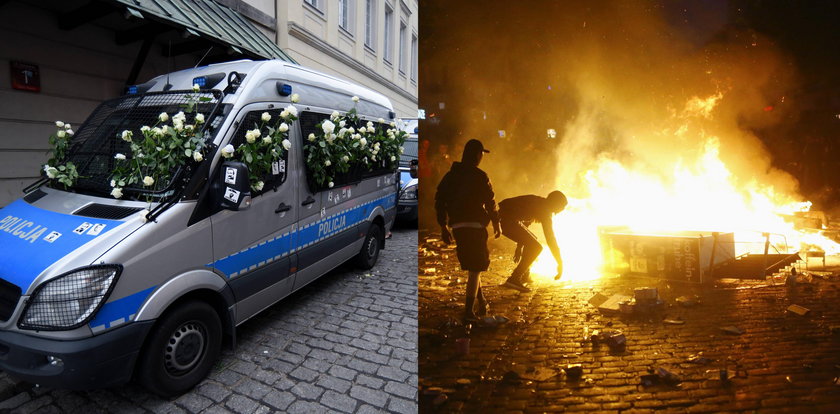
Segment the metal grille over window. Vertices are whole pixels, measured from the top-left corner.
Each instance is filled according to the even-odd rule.
[[[196,115],[200,113],[207,118],[203,132],[205,140],[209,140],[215,132],[213,119],[209,119],[210,115],[217,112],[222,94],[217,91],[204,91],[196,93],[192,91],[171,91],[167,92],[155,92],[138,95],[128,95],[102,103],[76,132],[71,148],[70,159],[78,168],[79,178],[74,188],[102,194],[109,194],[111,190],[110,177],[114,168],[114,156],[118,153],[127,155],[130,151],[129,143],[121,139],[118,134],[125,130],[133,131],[136,137],[143,137],[140,128],[144,126],[154,127],[159,121],[158,116],[164,112],[173,115],[182,111],[186,113],[186,123],[193,123]],[[194,104],[194,111],[187,113],[190,100],[194,102],[200,99],[205,100]]]
[[[258,111],[249,112],[243,119],[230,143],[236,149],[245,142],[245,137],[248,130],[259,128],[264,123],[261,119],[262,114],[266,112],[270,115],[272,120],[270,124],[274,125],[275,121],[280,118],[281,109]],[[284,151],[282,158],[279,160],[282,164],[282,168],[278,167],[278,174],[265,177],[263,190],[259,191],[252,191],[252,197],[259,195],[279,186],[286,180],[286,167],[288,164],[288,151]],[[289,140],[292,139],[290,134]]]
[[[20,327],[24,329],[54,330],[71,329],[82,325],[88,321],[103,302],[108,294],[121,268],[113,266],[96,266],[78,270],[59,277],[44,284],[34,294],[27,304],[20,322]]]

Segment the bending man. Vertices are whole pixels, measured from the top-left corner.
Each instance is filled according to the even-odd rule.
[[[511,276],[502,286],[525,292],[531,291],[526,285],[530,267],[542,250],[542,246],[534,235],[526,227],[533,221],[539,221],[542,225],[548,246],[558,265],[556,279],[561,278],[563,267],[560,252],[553,230],[552,215],[563,211],[567,204],[567,197],[560,191],[552,191],[546,198],[535,195],[524,195],[503,200],[499,204],[499,214],[502,233],[509,238],[517,243],[517,253],[514,258],[519,257],[519,262]]]

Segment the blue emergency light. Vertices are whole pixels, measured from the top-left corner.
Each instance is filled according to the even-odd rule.
[[[292,86],[289,84],[278,82],[276,86],[279,95],[282,96],[288,96],[292,94]]]
[[[211,89],[224,79],[226,75],[225,73],[217,73],[213,74],[207,75],[193,78],[193,85],[198,85],[202,89]]]

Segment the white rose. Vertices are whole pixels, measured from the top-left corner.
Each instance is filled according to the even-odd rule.
[[[378,121],[381,125],[381,123],[385,123],[384,119],[382,118],[378,118],[377,122]]]
[[[291,102],[295,103],[299,102],[300,97],[299,96],[297,93],[295,93],[291,95],[290,100]]]
[[[283,123],[282,122],[278,128],[278,131],[282,132],[286,132],[289,130],[289,126],[284,122]]]
[[[63,123],[65,122],[60,121],[56,121],[55,123],[56,127],[61,128],[63,128],[65,124]]]
[[[67,130],[71,129],[71,127],[72,129],[71,124],[67,123],[69,124],[65,124],[64,128]]]
[[[164,122],[168,121],[169,117],[169,116],[166,112],[162,112],[159,116],[159,118],[160,122]]]
[[[285,110],[283,110],[282,112],[281,110],[280,116],[281,118],[286,119],[289,117],[289,112]]]
[[[74,131],[71,129],[67,129],[66,133],[68,134],[66,135],[72,136],[74,135]]]
[[[396,157],[395,156],[391,156],[390,158],[390,162],[391,160],[392,162],[396,160]]]
[[[310,133],[308,136],[308,140],[311,142],[314,142],[316,139],[316,137],[314,133]]]
[[[358,103],[359,102],[359,98],[358,96],[354,96],[351,98],[354,103]]]
[[[322,128],[325,134],[332,134],[335,129],[335,124],[334,124],[328,120],[325,120],[322,124]]]
[[[63,130],[58,130],[56,134],[58,138],[64,138],[66,136],[66,132]]]
[[[125,140],[123,141],[131,142],[133,134],[132,131],[128,130],[124,130],[121,134],[121,139]]]
[[[349,162],[349,156],[345,155],[342,157],[343,161],[348,162]]]
[[[121,198],[123,194],[121,188],[113,188],[110,194],[115,198]]]
[[[341,120],[339,123],[340,128],[341,127],[345,127],[346,126],[346,122],[345,120]]]
[[[282,142],[283,147],[287,150],[289,150],[291,147],[291,143],[288,139],[284,139]]]
[[[178,120],[182,122],[186,120],[186,117],[183,111],[179,111],[176,115],[173,116],[173,122],[177,120]]]
[[[368,121],[366,125],[368,129],[369,128],[370,130],[370,128],[374,128],[373,122],[369,121]]]
[[[193,158],[196,162],[200,162],[203,160],[203,156],[201,152],[196,151],[194,152],[193,153]]]
[[[399,147],[400,154],[403,154],[404,152],[404,147],[400,146],[402,147]]]
[[[200,84],[199,86],[196,82],[196,84],[193,84],[192,88],[194,92],[198,92],[200,89]]]
[[[252,130],[247,130],[245,136],[247,144],[248,143],[254,143],[256,139],[256,138]]]
[[[221,152],[223,157],[226,158],[230,158],[232,157],[235,150],[233,146],[229,144],[222,148]]]
[[[48,178],[53,179],[57,177],[58,171],[56,168],[47,166],[46,168],[45,166],[45,171],[48,177]]]
[[[182,121],[178,120],[173,120],[173,125],[175,130],[180,132],[181,131],[184,129],[184,126]]]
[[[367,140],[365,138],[361,138],[360,141],[362,147],[363,145],[363,147],[367,144]]]
[[[163,133],[162,129],[158,127],[155,127],[151,129],[151,133],[156,136],[159,136],[163,134]]]
[[[390,126],[393,127],[397,126],[396,125],[395,122],[390,122]]]
[[[114,158],[120,160],[125,160],[126,158],[126,156],[125,155],[121,153],[116,153],[118,154],[115,154]]]
[[[272,142],[272,138],[269,136],[267,136],[262,139],[263,144],[271,144]]]
[[[143,182],[144,186],[150,186],[154,184],[154,180],[151,176],[147,176],[143,178]]]
[[[147,132],[151,130],[152,129],[148,126],[143,126],[140,128],[141,132]]]
[[[138,153],[136,156],[136,158],[144,158],[144,154],[142,153]]]
[[[261,191],[262,190],[264,186],[264,182],[263,181],[259,181],[254,185],[254,189],[257,191]]]
[[[378,151],[380,148],[380,143],[378,142],[374,144],[374,149]]]
[[[188,131],[192,131],[194,130],[194,126],[192,125],[186,125],[184,128]]]
[[[161,132],[164,134],[168,134],[170,129],[168,125],[165,125],[161,128]]]
[[[293,116],[297,116],[298,114],[297,108],[296,107],[292,105],[288,105],[285,109],[285,111],[286,111]]]
[[[331,115],[330,118],[334,120],[338,118],[340,116],[339,112],[334,110]]]
[[[195,118],[196,123],[200,123],[198,124],[205,122],[205,120],[204,115],[199,113],[199,114],[196,115]]]
[[[324,166],[331,166],[331,162],[330,160],[326,160],[324,164],[326,165]]]
[[[334,184],[332,181],[328,183],[328,187],[331,188],[335,187],[334,186]]]
[[[271,117],[271,115],[267,112],[263,112],[261,115],[261,119],[263,122],[267,122],[270,121]]]
[[[367,133],[367,129],[363,126],[364,127],[360,127],[358,131],[360,132],[358,133]]]

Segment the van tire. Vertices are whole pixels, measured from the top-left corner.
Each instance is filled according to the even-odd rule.
[[[381,226],[376,223],[372,223],[369,229],[363,244],[361,250],[355,259],[356,266],[364,270],[371,269],[377,262],[381,246],[384,239],[384,232]]]
[[[220,318],[214,309],[206,302],[190,301],[181,304],[167,312],[157,323],[141,354],[138,364],[138,381],[148,390],[160,396],[167,398],[179,395],[191,389],[205,378],[219,357],[221,351],[222,329]]]

